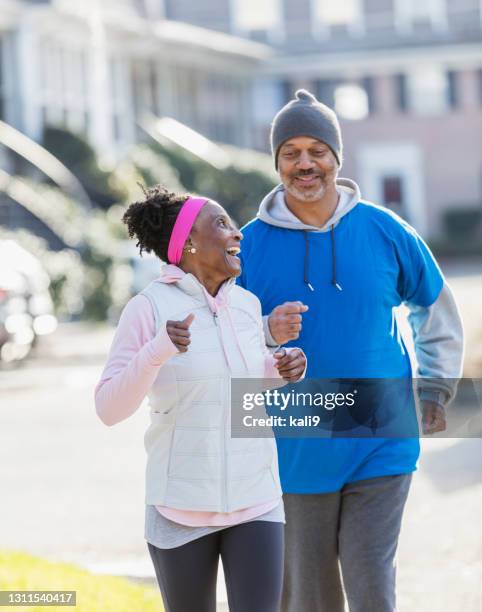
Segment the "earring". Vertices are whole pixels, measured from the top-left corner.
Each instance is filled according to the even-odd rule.
[[[196,249],[197,248],[193,247],[189,249],[189,251],[191,254],[195,254],[196,253]]]

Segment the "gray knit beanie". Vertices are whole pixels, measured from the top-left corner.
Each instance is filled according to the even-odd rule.
[[[275,116],[272,123],[270,136],[272,153],[274,157],[276,170],[278,167],[278,155],[281,145],[290,138],[302,136],[310,136],[328,145],[333,152],[340,167],[342,162],[342,142],[340,128],[337,117],[334,111],[319,101],[308,91],[301,89],[295,92],[295,98],[286,104]]]

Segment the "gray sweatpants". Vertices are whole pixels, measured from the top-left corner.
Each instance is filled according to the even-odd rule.
[[[283,496],[286,514],[284,588],[281,612],[343,612],[345,608],[345,593],[350,612],[393,612],[396,608],[395,585],[395,559],[403,511],[408,494],[412,474],[367,479],[347,484],[339,492],[323,494],[287,494]]]

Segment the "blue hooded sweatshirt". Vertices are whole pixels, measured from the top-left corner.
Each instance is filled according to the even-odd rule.
[[[264,315],[269,315],[274,307],[286,301],[301,301],[310,308],[303,316],[300,337],[285,346],[300,346],[308,357],[307,379],[346,378],[410,378],[412,374],[409,356],[398,329],[394,309],[404,301],[423,311],[435,303],[445,285],[442,273],[425,243],[411,226],[387,209],[362,200],[357,184],[347,179],[338,179],[339,204],[333,216],[322,229],[305,225],[285,206],[283,185],[276,187],[262,202],[257,217],[242,228],[244,238],[241,244],[242,273],[237,282],[259,297]],[[280,472],[283,491],[287,493],[319,493],[337,491],[346,483],[367,478],[407,473],[415,470],[420,450],[418,436],[397,438],[313,437],[297,438],[277,437]]]

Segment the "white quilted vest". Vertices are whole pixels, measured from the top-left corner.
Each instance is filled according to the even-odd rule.
[[[146,503],[188,510],[230,512],[273,500],[281,496],[276,446],[273,438],[232,438],[230,434],[231,418],[230,377],[264,377],[264,338],[259,301],[254,295],[234,284],[234,279],[228,281],[229,303],[213,313],[201,285],[191,273],[172,284],[155,281],[142,291],[152,304],[157,330],[169,320],[181,320],[191,313],[196,314],[190,328],[191,343],[187,352],[174,355],[162,367],[148,395],[150,408],[151,423],[145,435],[145,447],[148,455],[146,473]]]

